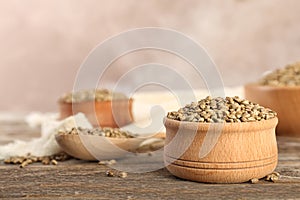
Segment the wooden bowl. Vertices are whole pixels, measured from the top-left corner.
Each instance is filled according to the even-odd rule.
[[[277,152],[277,146],[275,134],[275,128],[278,121],[277,118],[256,122],[228,123],[224,123],[217,141],[215,145],[209,153],[203,157],[199,157],[200,148],[204,145],[204,139],[208,130],[212,131],[210,136],[217,135],[216,131],[220,126],[220,124],[187,122],[182,122],[166,118],[164,123],[166,128],[166,142],[164,154],[165,162],[169,171],[174,175],[181,178],[194,181],[212,183],[239,183],[248,181],[253,178],[261,178],[273,172],[277,164],[278,153]],[[210,143],[209,139],[205,141]]]
[[[128,99],[130,100],[125,99],[125,100],[101,101],[88,101],[77,103],[67,103],[59,100],[60,118],[62,119],[71,116],[80,112],[84,113],[90,122],[94,127],[98,127],[99,125],[102,127],[108,127],[117,128],[128,124],[133,121],[132,108],[133,99]]]
[[[276,111],[278,115],[279,121],[278,125],[276,129],[276,134],[280,136],[300,137],[300,125],[299,121],[300,115],[300,87],[286,87],[264,86],[256,84],[249,84],[244,86],[245,92],[245,97],[250,100],[263,106],[270,108],[275,111]]]
[[[147,139],[149,139],[148,137],[134,138],[111,138],[102,136],[88,135],[75,135],[67,134],[69,135],[63,134],[57,134],[55,137],[57,142],[62,149],[68,154],[76,158],[83,160],[87,160],[91,161],[116,159],[124,157],[128,152],[136,152]],[[161,133],[158,133],[150,138],[155,138],[160,140],[164,140],[165,134]],[[88,146],[89,150],[85,147]]]

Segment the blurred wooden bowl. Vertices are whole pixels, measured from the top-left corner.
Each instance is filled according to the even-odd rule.
[[[87,101],[76,103],[67,103],[62,101],[58,101],[60,113],[60,118],[63,119],[67,117],[71,116],[80,112],[84,113],[90,122],[94,127],[98,127],[99,125],[102,127],[108,127],[117,128],[128,124],[133,121],[132,108],[133,99],[123,99],[125,100],[102,101]]]
[[[245,98],[248,99],[265,107],[271,108],[273,110],[278,113],[279,122],[275,133],[279,136],[300,137],[300,125],[299,121],[300,115],[300,87],[284,87],[266,86],[255,84],[248,84],[244,86],[245,94]]]
[[[145,137],[137,138],[111,138],[102,136],[92,135],[75,135],[67,134],[69,135],[63,134],[57,134],[55,137],[57,142],[64,152],[76,158],[83,160],[87,160],[91,161],[116,159],[124,157],[128,152],[136,152],[144,141],[150,138]],[[159,139],[164,140],[165,134],[159,133],[150,137]]]
[[[275,134],[275,129],[278,119],[274,118],[268,120],[255,122],[224,123],[217,141],[209,153],[205,156],[199,157],[200,150],[204,144],[204,139],[208,130],[212,130],[210,137],[215,137],[220,124],[208,123],[182,122],[165,118],[166,136],[164,156],[165,162],[169,171],[174,175],[181,178],[194,181],[212,183],[239,183],[248,181],[253,178],[261,178],[273,172],[277,164],[278,153],[277,152],[277,146]],[[207,144],[213,144],[211,139],[206,140]]]

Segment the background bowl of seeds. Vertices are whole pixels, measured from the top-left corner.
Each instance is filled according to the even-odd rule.
[[[169,112],[164,122],[166,129],[166,136],[164,156],[165,162],[169,171],[174,175],[181,178],[200,182],[217,183],[235,183],[246,182],[253,178],[261,178],[273,172],[277,164],[277,156],[278,158],[275,130],[278,120],[274,111],[238,97],[214,98],[208,97],[204,99],[187,105],[177,111]],[[200,156],[201,149],[206,145],[214,144],[215,140],[215,145],[204,155]]]
[[[128,98],[127,96],[121,93],[114,92],[104,89],[98,89],[96,90],[88,90],[65,94],[58,101],[59,105],[60,115],[61,119],[68,117],[80,112],[84,113],[94,127],[100,126],[103,127],[120,127],[127,124],[133,122],[132,107],[133,100]]]
[[[103,128],[85,129],[78,127],[79,128],[74,128],[70,131],[66,132],[60,132],[55,136],[57,142],[64,152],[76,158],[83,160],[91,160],[89,161],[116,159],[124,157],[128,152],[138,153],[145,153],[149,151],[154,151],[159,149],[163,147],[164,140],[166,135],[162,133],[153,134],[149,135],[144,135],[144,137],[140,137],[127,131],[122,130],[118,128],[111,128],[107,127]],[[148,143],[145,141],[149,141]]]
[[[294,64],[288,65],[285,68],[276,70],[263,77],[258,83],[253,83],[245,85],[245,97],[250,100],[264,106],[268,107],[277,112],[279,120],[279,122],[276,130],[276,134],[280,136],[285,136],[300,137],[300,122],[299,124],[300,113],[300,62]]]

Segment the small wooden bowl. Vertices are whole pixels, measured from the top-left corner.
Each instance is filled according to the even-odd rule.
[[[299,121],[300,115],[300,87],[286,87],[264,86],[256,84],[248,84],[244,86],[245,94],[245,98],[250,100],[263,106],[270,108],[275,111],[278,115],[279,121],[278,125],[276,129],[276,134],[279,136],[300,137],[300,125]]]
[[[60,113],[60,118],[63,119],[67,117],[71,116],[80,112],[84,113],[90,122],[94,127],[98,127],[99,125],[102,127],[108,127],[117,128],[128,124],[133,121],[132,108],[133,99],[127,99],[123,100],[103,101],[88,101],[77,103],[67,103],[62,101],[58,101]]]
[[[219,137],[215,145],[209,153],[202,158],[198,157],[201,148],[204,143],[204,139],[208,130],[212,130],[211,134],[215,134],[220,124],[187,122],[182,122],[165,118],[166,136],[164,156],[165,162],[169,171],[174,175],[181,178],[194,181],[212,183],[239,183],[248,181],[253,178],[261,178],[273,172],[277,164],[278,153],[277,152],[277,146],[275,134],[275,128],[278,121],[277,118],[256,122],[228,123],[224,123]],[[192,132],[198,127],[197,133]],[[188,145],[188,141],[192,142]],[[184,148],[187,144],[187,149]],[[178,131],[180,125],[180,131]]]

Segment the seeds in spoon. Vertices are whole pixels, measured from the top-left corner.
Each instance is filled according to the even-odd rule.
[[[117,128],[113,128],[107,127],[102,128],[86,129],[79,127],[78,128],[74,127],[70,131],[64,132],[66,131],[59,131],[58,135],[59,134],[68,135],[76,135],[80,134],[85,135],[93,135],[109,137],[118,138],[131,138],[135,137],[135,135],[127,131],[122,130]]]

